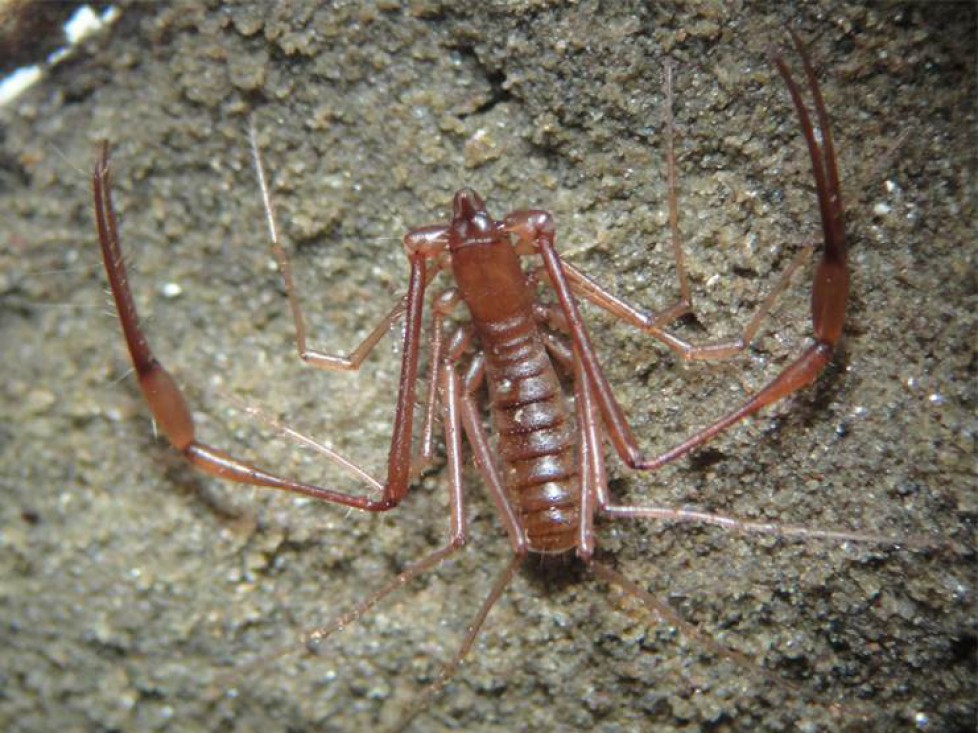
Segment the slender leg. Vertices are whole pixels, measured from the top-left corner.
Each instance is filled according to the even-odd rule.
[[[535,211],[516,212],[507,217],[504,225],[520,239],[533,242],[542,259],[547,275],[566,317],[569,330],[591,385],[610,439],[624,462],[633,469],[654,470],[690,452],[726,429],[767,406],[811,384],[827,365],[842,330],[848,287],[845,244],[837,172],[824,104],[810,62],[799,40],[792,36],[804,63],[807,79],[819,121],[821,144],[816,136],[798,88],[780,57],[775,60],[791,94],[811,156],[825,237],[823,253],[816,271],[812,300],[813,324],[816,341],[769,383],[734,410],[698,432],[678,446],[656,457],[648,458],[643,455],[603,372],[573,296],[572,271],[561,260],[554,246],[554,225],[548,213]]]
[[[322,626],[303,632],[294,643],[239,666],[225,675],[219,676],[211,685],[209,697],[214,697],[234,688],[241,679],[263,668],[277,660],[296,652],[297,648],[315,649],[335,633],[356,622],[387,596],[438,566],[445,560],[459,550],[465,544],[463,539],[460,543],[452,542],[432,552],[394,577],[355,606]]]
[[[155,357],[141,327],[129,284],[119,239],[116,218],[112,204],[108,143],[103,143],[93,174],[93,191],[97,227],[105,268],[125,339],[143,395],[157,422],[171,444],[189,463],[202,472],[239,483],[282,490],[366,511],[385,511],[396,505],[406,494],[408,487],[412,429],[424,291],[429,280],[426,264],[432,252],[417,250],[409,253],[411,268],[408,292],[404,300],[405,336],[392,439],[388,459],[387,477],[379,500],[294,481],[277,475],[198,441],[192,416],[182,392],[171,376]],[[344,461],[336,461],[342,467],[348,467]]]
[[[589,452],[587,456],[579,455],[579,467],[587,460],[592,472],[590,479],[594,494],[593,498],[582,490],[581,531],[579,538],[578,555],[587,561],[589,547],[593,551],[593,537],[589,537],[594,520],[586,515],[595,509],[603,510],[610,502],[602,443],[601,418],[594,400],[593,388],[587,380],[581,359],[568,344],[565,339],[548,330],[543,330],[541,334],[550,355],[575,378],[575,406],[581,449]],[[570,333],[564,313],[556,304],[536,305],[537,320],[564,333]]]
[[[243,677],[293,652],[297,645],[308,648],[318,646],[334,633],[355,622],[387,596],[427,572],[437,567],[447,558],[463,547],[467,539],[467,525],[464,510],[464,491],[462,482],[461,425],[458,406],[459,402],[459,385],[453,367],[447,367],[440,372],[440,386],[443,392],[442,405],[448,467],[449,487],[449,539],[446,545],[432,552],[397,575],[352,608],[324,625],[300,634],[298,642],[236,669],[230,676],[217,680],[214,685],[222,691],[233,686]]]
[[[678,301],[658,311],[652,312],[639,308],[616,296],[571,264],[562,261],[564,273],[572,292],[615,317],[648,334],[672,350],[678,356],[687,361],[728,359],[746,349],[780,296],[787,288],[794,273],[809,259],[813,245],[809,243],[794,257],[748,323],[736,337],[696,345],[666,330],[667,325],[683,315],[692,312],[692,298],[678,224],[677,178],[674,145],[674,133],[672,79],[672,66],[667,63],[664,87],[666,106],[668,203],[671,240],[680,292]],[[532,279],[552,282],[546,272],[546,267],[532,273]]]
[[[405,716],[393,730],[394,733],[399,733],[405,730],[414,719],[446,685],[454,676],[458,668],[470,650],[482,628],[489,613],[499,599],[526,558],[526,555],[515,555],[499,575],[488,595],[468,627],[462,642],[451,660],[445,664],[436,679],[424,689]]]
[[[768,671],[741,653],[719,643],[692,624],[681,617],[672,607],[656,598],[637,584],[610,567],[592,559],[587,566],[599,578],[607,583],[618,586],[623,592],[643,605],[649,612],[663,623],[678,629],[682,635],[718,656],[727,659],[736,664],[751,677],[762,679],[768,684],[799,696],[807,697],[812,693]],[[857,700],[830,704],[832,715],[849,723],[860,718],[870,720],[870,713]]]
[[[463,471],[462,460],[462,435],[463,431],[460,413],[460,388],[458,376],[454,364],[447,362],[438,364],[432,367],[437,370],[442,394],[442,403],[445,441],[448,464],[450,491],[453,502],[451,509],[451,534],[453,541],[464,542],[465,536],[462,478]]]
[[[459,418],[474,454],[476,464],[485,481],[509,536],[514,555],[499,576],[468,627],[465,635],[455,654],[444,666],[433,682],[426,687],[394,730],[402,732],[454,676],[479,634],[490,611],[498,601],[527,556],[527,545],[524,532],[510,504],[498,474],[485,431],[479,417],[474,395],[484,381],[484,357],[480,354],[475,356],[459,390],[456,364],[465,351],[468,341],[460,337],[456,340],[456,348],[449,350],[439,370],[447,423],[454,424],[453,439],[460,442],[449,446],[449,455],[461,453]],[[451,482],[461,482],[461,463],[449,460]],[[446,441],[450,440],[449,432],[446,428]]]
[[[678,211],[677,180],[675,154],[675,128],[673,112],[673,90],[672,79],[673,67],[670,61],[665,64],[664,85],[666,103],[665,107],[667,138],[667,169],[669,217],[671,240],[680,292],[679,300],[673,305],[661,311],[652,318],[653,322],[669,323],[691,310],[692,298],[678,224]]]
[[[595,405],[590,384],[582,363],[575,351],[574,367],[575,387],[575,408],[579,443],[578,464],[581,486],[580,522],[577,551],[578,557],[586,563],[591,563],[595,549],[594,517],[595,511],[607,502],[607,483],[600,431],[600,417]]]
[[[699,344],[688,341],[667,330],[664,326],[669,322],[658,313],[649,313],[638,308],[611,293],[595,281],[569,263],[561,261],[571,292],[616,317],[653,337],[685,361],[711,361],[728,359],[743,351],[750,345],[764,321],[773,308],[781,294],[787,289],[793,276],[810,258],[813,248],[807,244],[793,258],[740,334],[732,338]],[[686,312],[692,312],[691,306]]]
[[[495,463],[494,454],[482,422],[475,396],[476,391],[484,379],[485,361],[482,354],[478,354],[473,359],[465,378],[461,410],[465,433],[473,453],[473,459],[485,483],[509,538],[514,554],[523,555],[528,552],[528,542],[520,520],[510,502]]]
[[[617,586],[627,595],[638,601],[656,618],[662,623],[677,628],[682,635],[721,658],[728,659],[744,670],[752,677],[760,677],[767,683],[795,694],[802,694],[803,690],[790,682],[765,670],[743,654],[721,644],[683,618],[668,604],[659,600],[640,586],[610,567],[592,559],[588,566],[595,576],[609,584]]]
[[[253,119],[249,117],[249,137],[256,173],[264,207],[271,248],[279,267],[296,330],[296,346],[299,357],[306,363],[318,368],[334,371],[356,371],[382,338],[389,332],[394,323],[405,315],[408,297],[403,296],[360,343],[347,355],[323,352],[308,347],[305,323],[295,289],[290,260],[279,238],[277,221],[260,151]],[[433,268],[427,282],[437,273],[437,268]]]
[[[576,553],[585,563],[589,562],[595,550],[594,512],[607,503],[607,479],[604,466],[600,428],[600,419],[581,360],[564,338],[548,329],[569,332],[563,311],[554,304],[537,304],[535,308],[535,318],[549,328],[540,332],[548,352],[574,379],[574,401],[577,441],[577,464],[581,501],[579,509],[578,539]]]
[[[673,68],[672,63],[666,62],[663,86],[665,99],[665,124],[667,139],[667,156],[668,209],[670,229],[670,242],[674,257],[675,267],[680,293],[676,302],[658,311],[643,313],[644,329],[658,339],[662,336],[660,327],[677,319],[692,310],[692,297],[678,223],[678,211],[677,180],[675,154],[675,127],[673,113],[673,86],[672,82]],[[586,292],[586,288],[582,287],[582,291],[574,293],[590,299]],[[586,284],[597,285],[585,278]]]
[[[660,601],[639,586],[608,566],[593,559],[589,562],[589,568],[601,580],[619,587],[627,594],[640,602],[661,622],[675,627],[685,636],[720,656],[728,658],[747,669],[763,674],[767,678],[795,690],[793,685],[772,675],[767,674],[749,659],[741,654],[718,643],[708,635],[703,633],[694,625],[684,619],[669,605]]]
[[[438,371],[446,350],[444,322],[446,318],[461,302],[460,294],[454,287],[446,290],[434,299],[432,310],[433,314],[431,329],[428,387],[425,399],[425,407],[418,453],[411,471],[412,476],[417,476],[432,462],[434,454],[434,422],[438,399],[439,383]],[[454,333],[447,347],[452,354],[461,348],[457,343],[461,340],[468,343],[472,335],[463,329]]]
[[[640,519],[657,519],[671,522],[718,526],[734,532],[775,536],[783,538],[796,538],[804,540],[825,540],[833,542],[860,542],[897,545],[919,549],[932,549],[940,545],[927,537],[897,537],[872,533],[838,530],[822,530],[796,525],[750,520],[728,515],[717,514],[690,509],[678,509],[667,507],[608,504],[601,506],[602,513],[617,518]]]

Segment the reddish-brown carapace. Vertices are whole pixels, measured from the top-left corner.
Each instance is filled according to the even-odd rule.
[[[511,543],[513,558],[494,584],[458,650],[423,699],[444,685],[470,648],[484,620],[524,559],[531,554],[575,554],[596,576],[614,584],[690,635],[696,631],[637,585],[595,558],[594,515],[719,524],[739,531],[843,540],[889,541],[879,536],[752,522],[728,516],[665,507],[616,504],[609,491],[603,447],[605,440],[628,468],[652,471],[680,458],[747,417],[813,383],[828,364],[842,332],[848,292],[847,255],[838,169],[826,107],[805,47],[791,34],[802,64],[813,113],[780,54],[772,59],[789,91],[811,161],[823,230],[811,299],[814,342],[767,384],[738,407],[659,456],[643,455],[605,374],[578,309],[579,298],[636,327],[687,360],[725,359],[747,348],[774,300],[810,253],[806,249],[794,258],[738,338],[695,346],[667,330],[667,326],[692,308],[679,237],[671,111],[667,111],[669,214],[681,295],[673,306],[652,313],[624,302],[562,259],[555,248],[555,222],[545,210],[516,211],[499,220],[491,217],[481,196],[466,187],[455,193],[449,223],[411,230],[403,239],[410,270],[407,292],[348,357],[309,349],[286,252],[281,244],[253,127],[251,141],[274,254],[278,261],[295,323],[299,356],[311,365],[330,370],[356,370],[395,321],[404,320],[402,357],[386,477],[379,481],[343,457],[317,444],[327,457],[355,475],[369,490],[349,493],[290,480],[200,442],[182,392],[152,352],[138,319],[126,273],[111,196],[108,144],[103,144],[93,175],[96,221],[105,267],[127,345],[145,401],[170,444],[199,470],[233,482],[278,489],[369,512],[391,511],[404,500],[418,468],[431,460],[437,416],[444,432],[451,528],[446,544],[414,564],[332,623],[306,635],[305,642],[317,642],[356,618],[396,588],[432,568],[464,545],[467,537],[463,482],[463,439],[467,444]],[[426,395],[416,394],[423,349],[429,349]],[[429,300],[426,295],[441,272],[453,283]],[[428,302],[432,312],[430,337],[423,334],[423,313]],[[483,390],[488,390],[489,429],[480,406]],[[547,286],[556,300],[542,303],[537,292]],[[420,428],[416,430],[416,404],[421,404]],[[669,69],[665,89],[672,100]],[[528,256],[538,264],[525,269]],[[699,635],[701,643],[718,646]],[[573,383],[571,396],[563,384]]]

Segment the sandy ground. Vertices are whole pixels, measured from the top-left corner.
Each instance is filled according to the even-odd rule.
[[[788,22],[808,40],[830,108],[848,209],[853,285],[844,346],[818,386],[654,475],[633,475],[613,464],[613,490],[630,501],[685,506],[813,527],[931,538],[950,547],[928,551],[743,537],[703,527],[601,522],[601,555],[708,635],[751,660],[742,666],[657,622],[641,607],[585,575],[523,573],[498,604],[466,665],[410,729],[417,731],[971,730],[975,719],[974,539],[976,467],[975,57],[974,5],[753,4],[727,6],[517,2],[462,13],[449,2],[384,3],[375,8],[266,10],[264,4],[124,4],[119,22],[0,116],[0,396],[0,724],[6,731],[361,731],[396,722],[451,653],[510,551],[475,472],[468,474],[471,547],[330,640],[315,657],[294,653],[250,671],[242,665],[294,645],[300,631],[326,621],[442,541],[446,530],[444,472],[435,468],[397,512],[377,518],[201,478],[155,437],[106,300],[94,234],[88,175],[98,139],[113,140],[117,205],[136,298],[155,349],[188,390],[204,438],[290,474],[355,489],[350,480],[243,415],[239,405],[256,405],[380,472],[384,462],[398,358],[391,338],[357,376],[314,373],[295,358],[290,316],[268,251],[245,129],[253,109],[314,342],[348,350],[404,287],[406,270],[398,238],[410,227],[444,220],[453,189],[469,184],[484,194],[494,214],[533,206],[553,211],[568,258],[631,300],[653,307],[675,298],[666,215],[662,73],[667,60],[676,64],[679,202],[697,309],[676,331],[695,341],[734,333],[799,247],[820,237],[813,183],[795,113],[768,56]],[[611,380],[649,451],[665,450],[774,374],[810,337],[806,269],[747,355],[719,367],[684,366],[646,337],[588,313]]]

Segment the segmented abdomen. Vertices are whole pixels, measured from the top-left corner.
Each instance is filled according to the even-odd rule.
[[[576,547],[579,521],[580,488],[577,474],[573,425],[568,419],[568,411],[563,392],[532,315],[526,312],[503,322],[476,323],[486,360],[492,425],[498,444],[498,465],[511,502],[522,520],[531,550],[540,553],[560,553]]]

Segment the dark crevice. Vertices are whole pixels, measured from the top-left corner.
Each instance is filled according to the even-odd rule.
[[[489,112],[497,105],[512,100],[512,94],[503,86],[506,80],[506,76],[504,72],[500,70],[493,72],[488,72],[486,78],[490,85],[492,92],[490,98],[470,112],[460,115],[463,119],[468,116],[480,115]]]
[[[459,114],[459,119],[465,119],[472,116],[482,115],[492,110],[497,105],[511,100],[513,96],[504,86],[507,78],[505,72],[501,69],[492,70],[485,67],[472,45],[457,45],[452,48],[463,58],[471,61],[477,69],[481,71],[489,85],[491,92],[488,99],[474,108]]]

